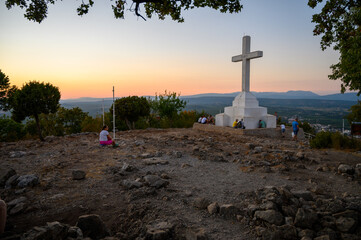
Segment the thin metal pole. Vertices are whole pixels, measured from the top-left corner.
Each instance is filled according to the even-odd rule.
[[[103,114],[103,127],[105,124],[105,118],[104,105],[104,98],[103,100],[102,106]]]
[[[115,139],[115,106],[114,91],[114,85],[113,87],[113,139]]]

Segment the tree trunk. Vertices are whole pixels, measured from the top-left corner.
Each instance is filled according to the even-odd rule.
[[[38,116],[37,114],[34,116],[36,123],[39,137],[41,141],[45,141],[42,135]]]
[[[130,121],[126,118],[125,119],[126,125],[128,126],[129,130],[132,130],[132,126]]]

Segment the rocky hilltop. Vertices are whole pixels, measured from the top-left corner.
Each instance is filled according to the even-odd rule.
[[[0,239],[156,239],[314,239],[361,239],[361,153],[310,149],[306,142],[294,142],[284,139],[255,137],[226,133],[220,134],[192,129],[171,129],[165,130],[150,129],[117,133],[119,148],[98,146],[98,133],[86,133],[61,137],[47,137],[45,142],[30,140],[13,143],[0,143],[0,196],[8,204],[8,219],[5,233],[0,235]]]

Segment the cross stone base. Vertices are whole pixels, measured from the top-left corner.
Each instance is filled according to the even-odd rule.
[[[225,107],[224,113],[216,115],[216,126],[232,126],[235,119],[242,120],[243,118],[246,129],[253,129],[258,128],[259,124],[259,120],[265,121],[267,128],[276,128],[276,117],[267,113],[267,108],[263,107],[260,107],[257,99],[252,93],[248,92],[242,92],[237,96],[236,96],[231,107]]]

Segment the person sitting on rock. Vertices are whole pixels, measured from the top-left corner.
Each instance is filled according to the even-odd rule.
[[[259,128],[266,128],[266,124],[265,121],[261,120],[259,120]]]
[[[237,128],[238,120],[239,119],[235,119],[235,120],[232,125],[233,128]]]
[[[245,129],[244,122],[242,118],[237,124],[237,128],[244,129]]]
[[[6,204],[0,197],[0,234],[2,234],[4,232],[5,228],[6,219],[7,215],[7,209]]]
[[[207,119],[204,115],[201,121],[201,124],[206,124],[207,123]]]
[[[108,129],[109,129],[107,125],[105,125],[104,127],[103,125],[102,132],[101,130],[99,138],[100,144],[100,145],[104,146],[109,145],[113,145],[113,147],[118,147],[119,145],[115,143],[115,142],[111,137],[108,131]]]

